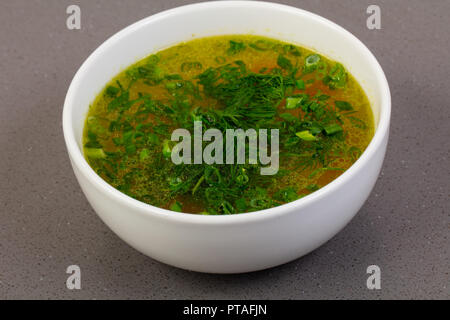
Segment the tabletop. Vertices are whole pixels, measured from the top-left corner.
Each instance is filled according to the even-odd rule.
[[[110,36],[131,23],[158,12],[192,2],[175,0],[2,0],[0,6],[0,299],[445,299],[449,299],[450,168],[449,164],[450,136],[450,35],[449,28],[450,0],[390,0],[294,0],[281,2],[317,13],[341,25],[362,40],[378,59],[386,74],[392,93],[391,134],[387,153],[380,177],[368,200],[348,226],[326,244],[304,257],[276,268],[247,274],[218,275],[190,272],[165,265],[141,254],[122,241],[102,223],[84,197],[71,168],[63,139],[61,119],[64,98],[73,75],[91,52]],[[81,271],[81,290],[69,290],[66,285],[67,267],[77,264]],[[81,11],[81,30],[67,29],[67,7],[78,4]],[[367,286],[367,267],[376,264],[381,270],[381,289],[372,291]],[[377,4],[381,13],[381,29],[367,28],[368,6]]]

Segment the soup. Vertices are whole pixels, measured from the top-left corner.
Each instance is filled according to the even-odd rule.
[[[133,198],[155,206],[179,212],[213,215],[244,213],[270,208],[293,201],[312,193],[334,180],[352,165],[366,148],[374,134],[374,122],[369,102],[361,87],[342,65],[308,49],[269,38],[246,35],[232,35],[203,38],[179,44],[151,55],[131,66],[112,79],[91,105],[86,120],[83,137],[84,154],[91,167],[110,185]],[[188,142],[195,145],[195,126],[199,123],[203,132],[211,128],[227,137],[227,130],[240,129],[245,132],[256,131],[260,142],[262,132],[278,133],[267,136],[267,147],[259,145],[259,154],[276,155],[278,161],[276,170],[271,174],[260,174],[267,164],[261,158],[251,161],[252,148],[247,146],[243,149],[245,161],[230,161],[173,163],[173,154],[178,141],[172,141],[174,130],[181,128],[194,135]],[[202,152],[208,148],[208,138],[200,141]],[[232,147],[231,154],[238,154],[238,145]],[[217,157],[219,148],[210,154]],[[225,148],[223,153],[229,156],[230,150]],[[277,150],[270,149],[277,142]]]

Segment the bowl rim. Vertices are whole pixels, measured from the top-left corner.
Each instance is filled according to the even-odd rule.
[[[228,224],[243,223],[267,219],[275,219],[287,213],[298,211],[314,202],[318,201],[344,184],[354,175],[362,169],[363,165],[369,161],[380,147],[389,131],[391,108],[391,98],[389,86],[385,75],[378,61],[368,48],[354,35],[339,25],[314,13],[295,7],[276,3],[260,1],[212,1],[185,5],[160,12],[140,20],[124,28],[112,36],[95,49],[83,63],[76,73],[70,85],[64,102],[62,123],[65,142],[72,164],[78,168],[81,173],[98,191],[121,202],[124,206],[131,207],[141,214],[175,222],[184,223],[222,225]],[[336,30],[355,43],[370,62],[375,69],[376,81],[380,86],[381,96],[379,121],[372,139],[360,157],[343,173],[337,178],[318,190],[300,199],[272,208],[252,212],[229,215],[203,215],[172,211],[148,204],[135,199],[121,192],[113,187],[104,180],[90,167],[77,144],[72,123],[72,109],[76,106],[73,102],[75,93],[80,85],[80,80],[96,59],[114,43],[118,42],[124,37],[145,25],[163,19],[167,16],[175,14],[189,14],[190,12],[210,7],[223,8],[235,7],[248,8],[257,7],[289,11],[309,18]]]

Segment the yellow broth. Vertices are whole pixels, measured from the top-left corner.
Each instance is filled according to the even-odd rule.
[[[112,79],[91,105],[86,120],[83,139],[85,156],[91,167],[109,184],[136,199],[160,207],[188,213],[217,214],[228,214],[254,211],[280,205],[302,197],[330,183],[352,165],[368,145],[374,133],[374,123],[369,101],[357,81],[337,63],[305,48],[258,36],[244,35],[230,35],[197,39],[176,45],[148,57],[131,66]],[[197,76],[228,65],[231,69],[246,66],[236,83],[243,83],[253,75],[255,79],[264,79],[265,74],[283,81],[283,98],[272,103],[275,113],[271,120],[261,120],[272,128],[280,128],[280,170],[274,176],[258,176],[253,165],[236,166],[232,170],[221,164],[212,169],[205,165],[180,165],[192,167],[179,168],[163,155],[164,141],[170,139],[171,131],[193,121],[189,116],[208,119],[208,110],[227,110],[227,101],[207,91]],[[219,186],[205,180],[205,172],[218,172],[226,182]],[[301,101],[302,105],[288,108],[287,101]],[[174,113],[184,113],[184,120],[174,121]],[[211,86],[215,89],[227,80],[220,79]],[[302,139],[293,128],[308,132]],[[227,174],[234,170],[238,172],[237,181]],[[319,115],[314,103],[324,110],[325,115]],[[328,134],[330,126],[340,132]],[[294,116],[297,120],[291,122],[286,114]],[[241,119],[247,126],[253,119]],[[304,100],[296,99],[299,95],[307,96]],[[315,141],[305,140],[312,135]],[[318,56],[320,60],[317,64],[314,55]],[[265,88],[268,96],[271,88]]]

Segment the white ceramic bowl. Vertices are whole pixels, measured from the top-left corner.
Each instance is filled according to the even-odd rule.
[[[86,60],[73,79],[66,97],[63,115],[63,127],[66,144],[74,171],[83,191],[93,208],[105,223],[128,244],[145,254],[164,263],[190,270],[214,273],[236,273],[254,271],[276,266],[298,258],[317,248],[331,238],[347,224],[362,206],[372,189],[380,172],[388,140],[391,104],[389,87],[382,69],[373,55],[357,38],[339,26],[315,14],[289,6],[255,1],[220,1],[183,6],[154,15],[129,26],[106,41]],[[132,63],[156,51],[193,38],[222,34],[255,34],[276,38],[308,47],[344,64],[360,83],[367,94],[372,106],[376,123],[376,132],[369,146],[353,166],[331,183],[304,198],[278,207],[251,213],[222,216],[207,216],[178,213],[151,206],[131,198],[110,186],[93,171],[84,158],[82,152],[82,129],[89,105],[110,79]]]

